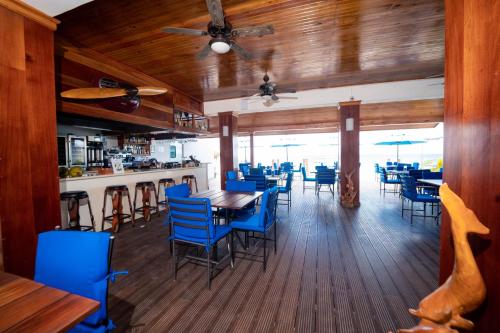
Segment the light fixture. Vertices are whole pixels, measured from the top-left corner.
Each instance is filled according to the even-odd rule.
[[[267,102],[271,101],[272,100],[272,96],[270,95],[263,95],[264,100]]]
[[[217,37],[217,38],[212,39],[210,42],[210,46],[212,50],[213,51],[219,54],[223,54],[228,53],[231,47],[228,40],[224,38]]]

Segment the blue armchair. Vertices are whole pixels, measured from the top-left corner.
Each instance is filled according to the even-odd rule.
[[[419,211],[423,212],[423,218],[427,218],[426,210],[427,212],[426,206],[428,203],[432,205],[438,205],[437,214],[434,216],[430,216],[435,218],[437,223],[437,219],[440,214],[440,208],[439,210],[440,201],[439,197],[429,194],[422,193],[418,193],[416,181],[413,177],[403,175],[401,176],[402,188],[402,204],[401,208],[402,212],[402,217],[404,217],[404,211],[411,210],[411,215],[410,219],[411,225],[413,222],[413,217],[416,216],[422,216],[422,215],[415,215],[413,211]],[[414,210],[414,202],[419,202],[423,203],[423,210]],[[405,208],[405,201],[410,201],[411,205],[410,209]]]
[[[231,222],[231,226],[232,230],[231,235],[231,244],[233,259],[236,253],[242,253],[246,256],[257,257],[261,256],[251,254],[247,252],[240,252],[234,251],[234,237],[235,235],[244,246],[247,251],[249,247],[248,240],[250,238],[263,240],[263,254],[262,258],[263,266],[263,270],[266,271],[268,254],[267,249],[267,241],[274,241],[274,251],[276,254],[277,247],[276,209],[278,196],[278,191],[277,187],[274,187],[265,191],[263,195],[261,208],[259,214],[254,215],[246,219],[236,219]],[[238,233],[240,231],[245,233],[245,238],[244,245]],[[268,238],[268,234],[273,226],[273,231],[274,239]],[[256,236],[255,233],[260,233],[263,237]],[[249,236],[249,232],[252,232],[252,236]]]
[[[334,188],[336,177],[335,169],[327,169],[329,168],[323,169],[322,168],[317,171],[316,178],[316,183],[315,187],[316,189],[316,193],[318,196],[322,186],[324,185],[328,186],[329,191],[333,194],[331,195],[334,196]]]
[[[60,289],[101,302],[99,309],[76,326],[69,332],[102,332],[111,331],[115,326],[109,318],[107,308],[108,280],[114,281],[116,274],[127,274],[127,272],[113,272],[110,267],[114,237],[105,232],[93,233],[74,231],[50,231],[39,234],[36,257],[34,280],[48,286]]]
[[[211,282],[213,275],[212,268],[216,269],[219,263],[226,258],[231,258],[231,266],[233,266],[231,251],[232,251],[228,236],[231,231],[231,227],[226,225],[215,225],[213,221],[211,204],[209,198],[193,198],[169,197],[168,200],[170,221],[172,226],[172,233],[169,238],[172,242],[172,249],[174,277],[176,281],[178,268],[180,260],[194,261],[205,263],[207,267],[208,277],[208,288],[211,289]],[[176,248],[176,243],[183,243],[202,247],[206,253],[206,258],[198,257],[186,254],[179,260],[179,254]],[[215,261],[216,253],[212,258],[212,250],[216,250],[218,242],[225,237],[228,248],[228,255],[219,261]]]
[[[380,183],[379,190],[382,191],[383,189],[384,194],[387,193],[399,193],[398,188],[401,183],[401,179],[400,181],[399,177],[394,178],[390,178],[387,174],[387,170],[386,172],[385,168],[381,168],[380,179]],[[394,187],[393,191],[390,191],[386,190],[386,184],[389,184],[394,186]],[[382,186],[383,183],[383,188]]]

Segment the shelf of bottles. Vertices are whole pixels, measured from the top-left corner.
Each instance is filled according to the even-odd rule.
[[[141,155],[145,156],[150,155],[151,152],[150,147],[150,141],[143,137],[136,137],[132,136],[130,137],[125,139],[123,145],[124,150],[128,152],[133,155]]]
[[[179,111],[174,111],[174,124],[176,129],[181,130],[186,130],[190,132],[207,132],[209,127],[209,123],[207,118],[202,116],[195,115],[187,112]]]

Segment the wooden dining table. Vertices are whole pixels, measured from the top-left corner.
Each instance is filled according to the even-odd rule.
[[[216,208],[220,208],[238,210],[243,208],[248,205],[262,196],[263,192],[259,191],[253,192],[237,192],[221,190],[217,189],[193,194],[189,197],[198,198],[206,198],[210,199],[212,207]]]
[[[0,332],[38,332],[42,333],[65,332],[80,322],[99,308],[99,302],[61,290],[49,287],[43,284],[24,278],[4,272],[0,272]]]

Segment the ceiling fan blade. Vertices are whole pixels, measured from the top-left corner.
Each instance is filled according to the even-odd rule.
[[[233,29],[232,32],[233,36],[241,37],[252,36],[256,36],[261,37],[265,35],[269,35],[274,33],[274,29],[272,25],[265,25],[263,26],[254,26],[239,28]]]
[[[240,56],[246,60],[250,60],[252,57],[252,55],[244,49],[235,43],[233,41],[231,44],[231,49],[232,49]]]
[[[210,44],[207,44],[196,56],[196,57],[198,60],[202,60],[206,58],[211,50],[211,48]]]
[[[146,96],[158,95],[166,93],[168,91],[166,88],[156,87],[147,86],[137,87],[138,93],[139,95]]]
[[[281,98],[276,95],[274,93],[271,97],[271,98],[273,101],[277,101]]]
[[[295,96],[280,96],[279,99],[282,100],[286,99],[291,100],[296,100],[299,98]]]
[[[199,36],[203,36],[208,35],[208,32],[200,30],[184,28],[169,27],[166,27],[161,30],[166,33],[179,34],[188,35]]]
[[[122,88],[79,88],[77,89],[73,89],[61,92],[61,96],[65,98],[82,99],[96,99],[118,97],[127,95],[127,90]]]
[[[225,26],[223,9],[222,8],[221,0],[206,0],[206,4],[210,15],[211,17],[212,23],[214,26],[223,28]]]

